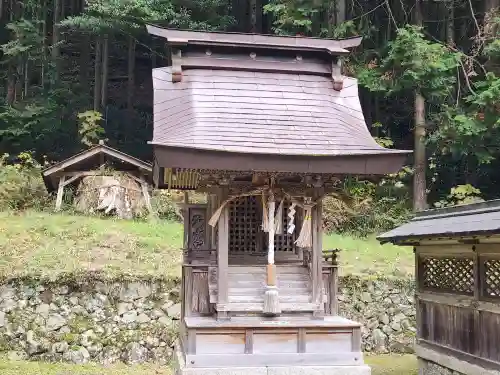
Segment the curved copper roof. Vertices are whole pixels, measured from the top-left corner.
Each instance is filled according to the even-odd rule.
[[[153,141],[156,164],[161,167],[226,169],[329,173],[383,174],[396,172],[403,164],[408,151],[386,149],[377,144],[368,131],[360,105],[357,82],[354,78],[342,76],[340,56],[348,52],[347,48],[359,46],[360,38],[336,41],[306,38],[195,32],[161,29],[149,26],[150,33],[166,38],[171,48],[171,66],[153,70],[154,100],[154,128]]]
[[[184,71],[182,82],[172,83],[170,67],[154,69],[153,75],[155,104],[154,109],[154,129],[153,144],[197,149],[244,153],[329,156],[340,155],[367,155],[385,153],[406,153],[406,151],[385,149],[377,144],[367,129],[359,101],[357,80],[346,77],[342,91],[333,91],[331,77],[302,74],[281,74],[268,72],[230,71],[205,69],[192,69]]]

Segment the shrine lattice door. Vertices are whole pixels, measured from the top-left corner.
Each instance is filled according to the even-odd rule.
[[[264,256],[267,252],[267,233],[262,231],[262,206],[261,197],[251,196],[249,197],[241,197],[231,202],[229,206],[229,253],[232,255],[260,255]],[[296,254],[296,247],[294,243],[296,239],[295,233],[289,235],[286,231],[288,223],[288,209],[290,205],[290,201],[285,201],[282,217],[284,233],[275,236],[275,252],[279,253]]]

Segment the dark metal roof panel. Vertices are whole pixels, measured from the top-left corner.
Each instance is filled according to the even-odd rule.
[[[408,223],[401,226],[379,236],[378,240],[382,242],[388,242],[399,243],[410,240],[415,240],[432,237],[458,237],[487,234],[488,235],[500,233],[500,200],[471,204],[442,209],[430,210],[419,213],[415,218]]]
[[[385,149],[377,144],[367,129],[359,101],[357,80],[345,77],[343,90],[339,91],[332,90],[332,77],[301,74],[288,74],[231,70],[191,69],[183,71],[182,82],[172,83],[170,67],[153,70],[153,76],[155,96],[153,144],[176,147],[244,153],[288,155],[312,155],[317,156],[394,154],[409,153],[405,151]]]

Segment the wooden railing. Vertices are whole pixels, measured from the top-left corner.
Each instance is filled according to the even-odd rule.
[[[338,315],[338,303],[337,299],[338,291],[338,255],[340,251],[338,248],[333,250],[327,250],[323,252],[323,285],[327,299],[325,305],[325,315]]]
[[[325,311],[326,315],[338,315],[338,303],[337,299],[338,291],[338,255],[340,251],[339,249],[335,249],[323,251],[322,275],[324,294],[326,294]],[[310,277],[312,277],[312,253],[310,249],[303,249],[303,258],[304,264],[308,269]]]

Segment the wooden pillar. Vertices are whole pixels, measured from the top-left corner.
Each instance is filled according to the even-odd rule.
[[[338,268],[336,267],[331,269],[330,292],[330,314],[334,316],[339,314],[338,313],[338,303],[337,299],[338,291]]]
[[[206,217],[210,218],[216,210],[217,210],[218,206],[217,196],[214,194],[210,194],[208,198],[209,202],[210,211],[208,216]],[[210,226],[209,230],[210,236],[210,250],[215,250],[217,241],[216,240],[216,232],[215,228]]]
[[[319,194],[315,194],[317,202],[312,211],[312,238],[313,242],[312,253],[312,282],[313,286],[312,295],[313,295],[312,302],[321,306],[314,311],[314,316],[319,318],[324,316],[323,293],[322,262],[322,201],[319,197]]]
[[[65,182],[65,175],[64,175],[60,177],[59,182],[56,200],[55,206],[55,210],[58,211],[60,211],[62,205],[63,197]]]
[[[227,204],[222,211],[218,223],[218,244],[217,255],[218,273],[217,271],[218,279],[218,286],[217,291],[218,295],[217,310],[217,319],[228,319],[228,263],[229,241],[229,208]],[[228,190],[224,188],[221,192],[219,202],[222,203],[227,197]]]

